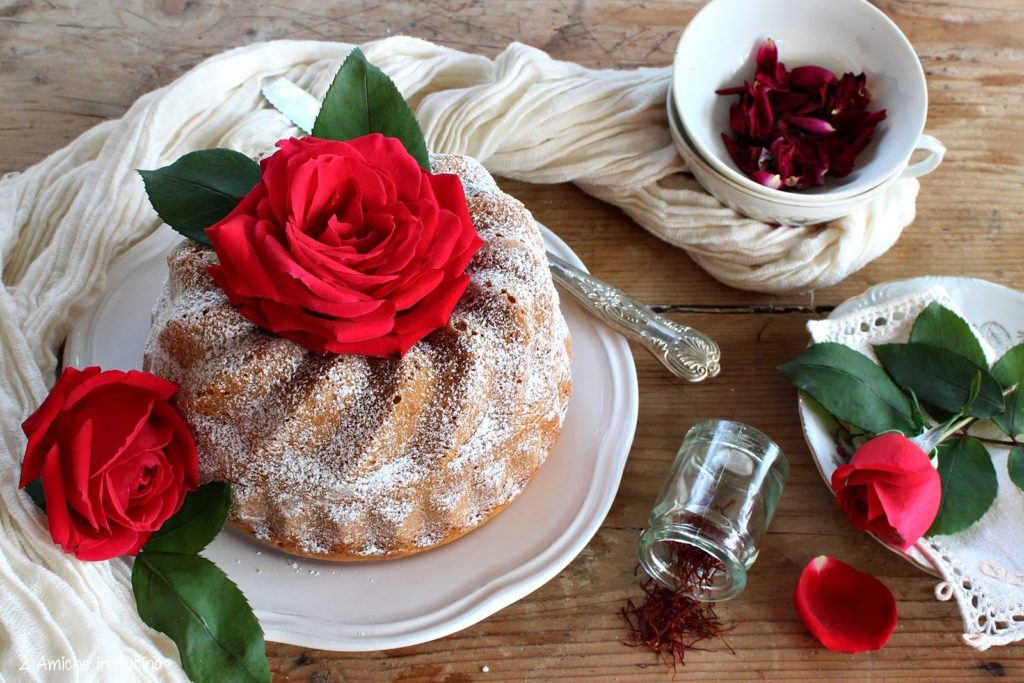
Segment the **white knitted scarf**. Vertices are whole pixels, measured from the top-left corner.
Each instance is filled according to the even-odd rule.
[[[171,84],[139,99],[121,119],[102,123],[23,173],[0,180],[0,362],[4,375],[0,406],[0,676],[17,680],[126,680],[183,680],[171,641],[145,627],[136,614],[126,561],[77,562],[51,543],[44,519],[16,487],[25,441],[19,426],[41,401],[54,380],[61,346],[77,315],[96,299],[112,261],[159,226],[134,169],[160,167],[189,151],[220,146],[257,156],[295,129],[261,99],[260,85],[282,75],[320,97],[351,46],[337,43],[284,41],[250,45],[209,58]],[[913,218],[918,182],[902,179],[875,202],[847,218],[813,228],[774,228],[739,216],[703,192],[685,171],[667,133],[664,103],[670,69],[596,70],[553,60],[540,50],[514,43],[493,60],[397,36],[364,46],[368,59],[389,73],[414,107],[431,150],[474,155],[494,174],[540,183],[574,182],[589,194],[620,207],[645,229],[688,251],[695,261],[723,282],[740,288],[772,292],[819,287],[838,282],[887,250]]]

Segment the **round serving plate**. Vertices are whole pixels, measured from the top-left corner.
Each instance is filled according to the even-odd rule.
[[[998,284],[976,278],[927,276],[876,285],[860,295],[844,302],[835,308],[827,318],[833,319],[853,313],[940,285],[944,288],[969,321],[983,336],[998,356],[1015,344],[1024,339],[1024,293]],[[836,468],[846,460],[838,453],[839,446],[831,418],[821,414],[801,395],[799,399],[799,412],[805,438],[820,473],[831,490],[831,477]],[[887,548],[900,555],[926,572],[939,576],[939,570],[914,545],[905,552],[879,541]]]
[[[539,588],[571,562],[598,530],[615,498],[637,423],[638,389],[634,363],[626,340],[586,313],[571,297],[561,296],[561,308],[571,333],[573,393],[559,440],[533,481],[513,503],[485,525],[448,545],[410,557],[391,560],[338,563],[294,557],[260,543],[228,525],[203,553],[230,576],[249,598],[268,640],[328,650],[363,651],[404,647],[436,639],[472,625]],[[141,369],[151,312],[167,274],[166,255],[181,238],[166,226],[131,250],[110,271],[105,291],[93,308],[80,318],[66,344],[65,363],[80,368],[96,364],[105,369]],[[541,225],[547,249],[582,269],[582,261],[553,233]]]

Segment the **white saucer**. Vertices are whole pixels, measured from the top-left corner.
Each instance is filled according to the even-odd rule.
[[[291,557],[227,527],[202,554],[217,563],[244,591],[263,626],[267,640],[329,650],[366,651],[404,647],[439,638],[472,625],[539,588],[571,562],[599,529],[616,494],[636,427],[638,390],[634,363],[626,340],[587,314],[569,296],[561,296],[561,306],[573,339],[573,394],[560,440],[532,483],[505,511],[477,530],[448,545],[415,556],[388,561],[335,563]],[[77,367],[140,368],[152,308],[167,274],[165,255],[182,238],[166,227],[133,249],[110,270],[106,292],[78,322],[65,349],[65,363]],[[547,249],[580,268],[584,265],[558,237],[541,225]]]
[[[998,357],[1012,346],[1024,340],[1024,293],[998,284],[975,278],[926,276],[876,285],[863,294],[846,301],[836,307],[828,317],[836,318],[938,285],[942,285],[973,326],[982,333]],[[837,443],[826,422],[801,396],[799,400],[799,411],[806,441],[822,476],[831,490],[831,476],[840,463],[837,453]],[[925,556],[913,547],[904,552],[883,543],[886,547],[931,574],[939,576],[939,572]]]

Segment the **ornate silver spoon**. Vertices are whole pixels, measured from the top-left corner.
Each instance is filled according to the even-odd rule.
[[[639,343],[675,375],[693,383],[717,376],[720,370],[720,348],[710,337],[692,328],[675,322],[653,311],[621,290],[569,264],[549,251],[547,255],[550,270],[555,280],[588,310],[614,329]]]

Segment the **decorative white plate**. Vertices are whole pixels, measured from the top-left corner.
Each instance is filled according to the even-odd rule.
[[[927,276],[876,285],[863,294],[843,302],[830,313],[829,318],[839,317],[938,285],[942,286],[976,329],[980,332],[999,357],[1013,345],[1024,340],[1024,293],[995,283],[973,278]],[[837,451],[839,446],[825,419],[800,396],[799,409],[804,435],[820,472],[831,490],[831,476],[843,459]],[[931,574],[939,576],[939,572],[926,557],[913,547],[904,552],[883,543],[889,549]]]
[[[292,557],[257,542],[233,528],[226,528],[203,553],[229,574],[250,600],[269,640],[328,650],[366,651],[404,647],[439,638],[472,625],[539,588],[569,564],[596,533],[614,501],[637,421],[638,391],[634,363],[626,340],[584,312],[569,296],[561,296],[561,306],[573,341],[573,392],[561,437],[533,482],[507,509],[477,530],[446,546],[407,558],[353,563],[334,563]],[[141,368],[144,344],[148,335],[151,310],[166,276],[165,254],[181,237],[166,227],[132,249],[110,272],[106,291],[94,308],[80,319],[66,346],[65,363],[76,367]],[[582,269],[583,265],[563,241],[542,226],[547,248]]]

